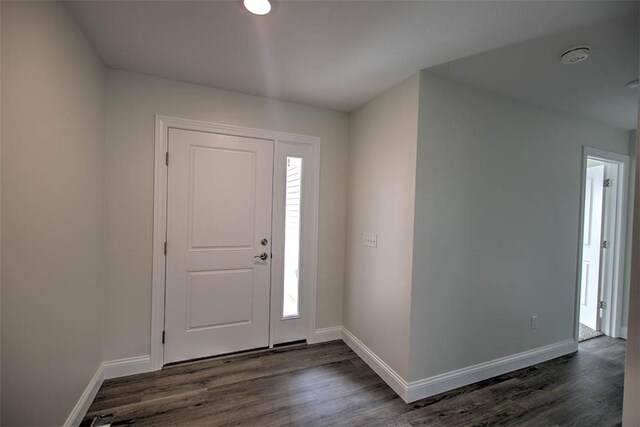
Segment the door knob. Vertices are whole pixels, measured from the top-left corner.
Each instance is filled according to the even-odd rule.
[[[268,254],[265,252],[264,252],[259,255],[253,257],[256,258],[258,258],[264,261],[268,259]]]

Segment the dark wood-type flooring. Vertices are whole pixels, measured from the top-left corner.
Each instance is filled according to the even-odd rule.
[[[283,425],[314,426],[318,425],[403,426],[411,425],[452,426],[526,425],[531,426],[611,426],[620,424],[623,388],[625,341],[602,337],[581,343],[577,354],[560,358],[406,405],[362,360],[341,341],[198,361],[167,367],[160,371],[104,381],[82,424],[89,424],[95,415],[113,413],[115,417],[113,425],[207,425],[248,425],[252,426]]]

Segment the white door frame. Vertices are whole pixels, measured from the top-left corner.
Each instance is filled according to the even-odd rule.
[[[262,139],[272,141],[276,147],[281,143],[305,144],[313,147],[313,191],[311,195],[314,201],[311,211],[307,218],[313,231],[310,237],[309,252],[303,254],[307,267],[308,275],[302,304],[306,310],[307,341],[312,342],[315,335],[316,315],[317,259],[318,225],[320,153],[321,140],[317,137],[206,122],[160,115],[156,115],[155,155],[154,168],[154,204],[152,294],[151,327],[151,370],[162,369],[164,358],[163,334],[165,313],[165,261],[164,246],[166,238],[167,219],[166,215],[167,199],[167,174],[168,130],[172,128]]]
[[[614,221],[614,236],[615,244],[610,248],[613,253],[612,257],[601,257],[601,266],[606,262],[612,262],[613,276],[610,284],[602,283],[604,295],[609,295],[609,306],[601,313],[607,320],[601,323],[607,329],[602,332],[612,337],[620,337],[621,333],[623,306],[626,302],[623,299],[625,284],[625,272],[627,241],[628,236],[626,232],[629,220],[628,209],[628,200],[629,196],[628,189],[630,177],[630,156],[584,146],[582,159],[580,195],[579,230],[576,289],[574,303],[575,316],[574,337],[577,344],[579,333],[579,318],[580,310],[579,306],[582,274],[583,241],[584,223],[585,193],[587,162],[589,158],[606,162],[618,164],[617,187],[617,193],[615,210],[616,214],[613,218],[606,218],[602,221]],[[605,212],[612,209],[605,208]],[[609,290],[605,286],[610,286]]]

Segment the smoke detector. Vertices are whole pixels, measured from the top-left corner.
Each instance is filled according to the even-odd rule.
[[[561,58],[562,63],[567,64],[574,64],[585,61],[589,56],[591,48],[588,46],[579,46],[567,50],[561,54],[560,58]]]

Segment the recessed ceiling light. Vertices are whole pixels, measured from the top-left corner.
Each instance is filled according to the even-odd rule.
[[[590,51],[590,46],[579,46],[567,50],[561,54],[561,61],[565,64],[575,64],[584,61],[589,57]]]
[[[638,88],[639,82],[639,80],[637,79],[630,81],[624,85],[626,86],[624,87],[631,88]]]
[[[269,13],[271,9],[271,3],[267,0],[244,0],[243,3],[246,9],[252,13],[256,15],[265,15]]]

